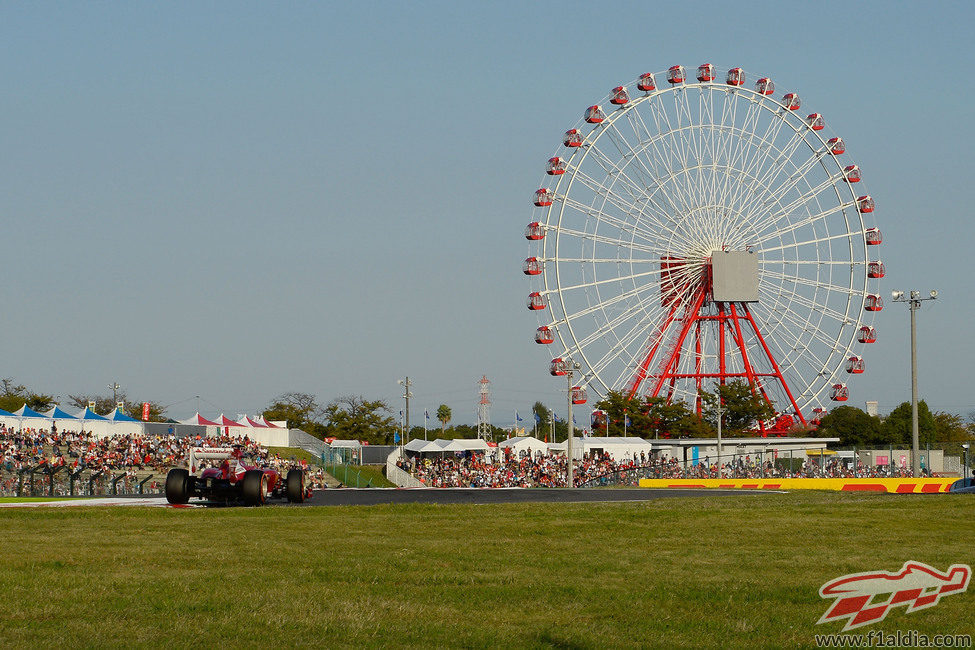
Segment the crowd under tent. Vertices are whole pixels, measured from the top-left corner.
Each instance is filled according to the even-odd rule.
[[[49,430],[56,425],[59,431],[88,432],[99,438],[115,435],[174,435],[178,437],[213,437],[226,434],[248,438],[265,446],[276,446],[283,447],[296,446],[298,441],[311,437],[301,431],[288,429],[286,422],[271,422],[262,417],[250,418],[245,415],[235,422],[221,414],[217,421],[210,420],[197,413],[192,417],[179,422],[144,422],[128,415],[117,409],[106,415],[99,415],[86,407],[74,415],[56,406],[43,413],[32,410],[26,404],[14,412],[0,411],[0,423],[11,429]]]
[[[726,438],[722,440],[722,463],[728,463],[743,459],[753,460],[760,459],[773,461],[777,458],[806,458],[809,452],[831,453],[826,451],[827,444],[835,444],[839,442],[839,438],[768,437],[770,438]],[[714,463],[717,458],[717,440],[713,438],[707,439],[674,439],[654,441],[654,449],[658,458],[667,461],[674,459],[683,466],[693,466],[703,462]]]
[[[415,439],[404,445],[404,450],[414,455],[477,452],[485,453],[491,451],[491,447],[482,439],[477,438],[473,439],[454,439],[450,440],[440,439],[429,441]]]

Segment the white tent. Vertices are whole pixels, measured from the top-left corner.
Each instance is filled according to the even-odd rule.
[[[548,453],[548,446],[543,441],[531,436],[517,436],[503,441],[498,444],[499,449],[510,449],[512,454],[519,458],[523,452],[529,454],[532,458],[539,454],[544,455]]]
[[[433,441],[429,441],[414,439],[405,445],[404,449],[409,452],[420,453],[435,451],[439,452],[442,449]]]
[[[431,441],[426,441],[415,439],[406,444],[404,450],[415,453],[442,453],[471,451],[482,452],[487,452],[491,450],[490,446],[482,439],[454,439],[450,440],[438,439]]]
[[[476,438],[474,439],[454,439],[452,442],[459,446],[466,451],[479,451],[486,452],[491,450],[491,448],[486,441],[480,438]]]
[[[635,437],[589,437],[579,438],[573,437],[573,456],[578,459],[585,454],[600,453],[606,453],[615,461],[638,459],[642,451],[645,457],[649,457],[653,448],[651,443],[641,438]],[[552,443],[547,444],[549,450],[564,454],[566,449],[566,442]]]

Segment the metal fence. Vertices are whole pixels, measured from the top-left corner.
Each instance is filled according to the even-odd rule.
[[[45,465],[17,470],[0,467],[0,496],[11,497],[37,497],[162,494],[165,488],[165,477],[149,472],[136,472],[117,470],[84,470],[72,472],[70,468],[66,466],[55,468]]]

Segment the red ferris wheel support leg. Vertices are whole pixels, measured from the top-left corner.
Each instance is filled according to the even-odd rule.
[[[680,301],[676,301],[672,306],[668,315],[657,334],[656,340],[640,365],[631,382],[627,392],[627,397],[632,398],[634,397],[643,381],[647,376],[649,365],[663,341],[665,335],[672,322],[680,304]]]
[[[770,404],[772,403],[762,387],[748,358],[747,349],[743,336],[740,323],[735,304],[731,303],[729,306],[735,334],[742,358],[745,374],[753,393],[757,388],[761,393],[763,398]],[[764,438],[765,432],[764,423],[759,420],[759,426]]]
[[[677,380],[672,376],[676,371],[680,356],[680,351],[692,326],[698,319],[700,310],[705,298],[706,292],[701,288],[694,301],[685,312],[683,325],[679,335],[664,364],[660,366],[661,370],[650,396],[657,397],[664,383],[667,379]]]
[[[747,306],[745,306],[745,317],[750,323],[763,349],[773,368],[775,375],[781,384],[788,397],[793,408],[803,426],[807,425],[806,421],[801,413],[776,361],[764,339]]]

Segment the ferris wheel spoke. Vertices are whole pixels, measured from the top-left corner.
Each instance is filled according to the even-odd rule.
[[[701,162],[701,156],[695,136],[696,132],[693,115],[688,101],[689,93],[688,88],[683,88],[674,93],[677,107],[677,116],[678,124],[682,126],[678,131],[681,143],[683,169],[686,171],[694,168]],[[702,204],[701,190],[699,184],[693,181],[689,183],[690,189],[689,194],[692,202],[696,205]]]
[[[608,213],[570,199],[563,199],[565,207],[586,215],[631,236],[627,239],[615,238],[593,232],[582,231],[564,226],[558,226],[554,228],[558,233],[597,243],[602,243],[642,252],[652,253],[657,250],[654,242],[644,239],[645,233],[634,229],[635,225]],[[640,237],[645,243],[634,242],[633,237]]]
[[[615,319],[607,323],[607,328],[611,327],[615,330],[624,328],[627,321],[633,322],[625,329],[612,345],[595,360],[587,360],[590,369],[597,375],[602,374],[626,349],[635,345],[637,341],[646,336],[646,324],[644,320],[638,317],[642,310],[646,310],[646,305],[655,301],[651,296],[634,308],[621,314]],[[584,350],[605,339],[598,330],[577,345],[580,350]]]
[[[562,226],[552,229],[557,232],[560,237],[562,236],[584,240],[594,243],[605,244],[616,247],[623,247],[633,251],[648,253],[652,254],[656,253],[656,249],[652,247],[635,244],[631,242],[622,242],[618,239]]]
[[[637,288],[628,289],[617,294],[589,305],[588,307],[571,312],[566,310],[564,304],[560,305],[564,321],[571,327],[572,320],[590,316],[598,312],[602,312],[606,309],[617,305],[622,302],[636,298],[642,293],[647,291],[647,287],[635,287]]]
[[[641,172],[641,178],[644,182],[647,189],[661,184],[659,179],[665,179],[672,173],[668,170],[662,172],[652,165],[648,165],[647,158],[645,154],[645,146],[638,149],[631,146],[613,121],[612,126],[616,138],[612,139],[623,155],[634,161],[637,170],[641,170],[650,177],[645,177]],[[692,205],[679,187],[674,187],[674,195],[681,206],[674,206],[679,210],[689,209]],[[667,198],[671,198],[666,192]],[[623,154],[625,148],[627,153]]]
[[[773,227],[782,219],[784,215],[796,212],[804,205],[816,199],[826,191],[834,189],[835,183],[839,178],[826,178],[818,185],[803,192],[789,204],[777,207],[770,200],[757,205],[752,217],[755,221],[765,223],[769,227]],[[851,201],[846,203],[846,207],[852,207],[855,203]],[[791,187],[782,192],[791,191]],[[777,208],[775,212],[771,212],[773,208]]]
[[[788,126],[785,116],[776,112],[764,134],[759,135],[755,132],[751,132],[751,137],[757,140],[758,145],[749,147],[749,151],[753,154],[744,167],[747,176],[756,179],[750,186],[740,186],[734,198],[734,204],[738,206],[747,207],[750,203],[744,203],[743,196],[746,191],[755,194],[761,194],[755,188],[765,188],[773,177],[777,177],[779,166],[788,164],[796,150],[804,142],[804,138],[794,130],[783,145],[776,145],[782,130]],[[743,138],[740,146],[745,146],[746,142]]]
[[[792,157],[795,153],[806,141],[804,132],[797,129],[788,122],[790,115],[780,112],[773,121],[775,125],[772,139],[764,139],[768,143],[773,143],[777,141],[781,132],[785,128],[792,129],[791,133],[787,133],[787,141],[782,145],[777,147],[769,146],[756,151],[757,155],[754,163],[763,167],[764,171],[762,175],[755,174],[759,179],[762,187],[767,187],[770,182],[792,163]],[[768,157],[774,150],[779,154],[773,158]]]
[[[651,153],[657,158],[663,159],[665,171],[659,174],[660,178],[667,179],[673,179],[676,172],[687,167],[686,157],[682,157],[681,152],[675,145],[677,129],[671,124],[670,117],[661,103],[653,102],[647,104],[658,133],[656,136],[650,135],[646,124],[641,115],[637,115],[643,132],[649,133],[642,151],[644,158],[652,160]],[[692,209],[693,201],[692,197],[683,191],[683,186],[675,183],[670,185],[670,192],[663,192],[670,199],[670,193],[674,194],[682,205],[681,209],[685,211]],[[652,152],[648,151],[648,147],[652,148]]]
[[[662,149],[667,163],[665,177],[672,177],[676,170],[687,168],[687,161],[686,152],[683,145],[682,131],[679,120],[676,128],[672,123],[670,114],[661,102],[651,102],[649,106],[658,128],[659,137],[651,140],[655,151]],[[683,210],[689,210],[693,204],[693,199],[690,195],[685,193],[680,185],[675,185],[670,188],[681,204]],[[679,117],[675,112],[675,119]]]
[[[803,316],[795,311],[794,306],[802,301],[796,293],[792,291],[788,302],[779,301],[775,313],[779,313],[781,322],[788,320],[794,324],[795,331],[804,331],[824,344],[831,348],[835,346],[835,341],[822,334],[823,318],[828,315],[825,310],[804,310],[807,315]],[[831,318],[841,324],[846,321],[845,316],[837,319],[838,313],[834,313]],[[813,316],[819,316],[817,321],[813,321]],[[801,341],[805,343],[809,341]]]
[[[632,274],[587,282],[571,285],[558,287],[561,292],[566,292],[595,287],[613,283],[619,283],[632,281],[660,275],[660,270],[652,270],[650,271]]]
[[[849,321],[847,314],[841,313],[827,306],[811,300],[800,294],[793,294],[792,298],[792,302],[811,310],[815,309],[822,314],[842,323]]]
[[[860,295],[849,287],[814,281],[806,278],[778,273],[770,271],[764,271],[765,275],[802,285],[834,292],[839,293],[845,296]]]
[[[626,185],[631,191],[634,196],[646,197],[648,203],[657,209],[658,223],[665,223],[668,215],[681,210],[672,200],[669,195],[664,194],[663,198],[669,203],[669,207],[657,204],[654,193],[647,191],[659,181],[654,180],[647,185],[642,185],[636,182],[625,173],[624,168],[613,161],[594,144],[590,148],[594,156],[594,160],[605,172],[615,174],[625,181]]]
[[[826,266],[838,266],[842,267],[857,266],[865,266],[868,262],[865,260],[798,260],[776,259],[762,259],[758,262],[760,266],[769,265],[803,265]]]
[[[607,199],[612,205],[621,210],[630,217],[630,221],[620,219],[619,223],[623,224],[620,229],[639,237],[644,241],[654,242],[658,239],[649,236],[648,228],[656,227],[659,231],[664,230],[672,234],[677,235],[675,231],[659,219],[651,219],[643,228],[640,224],[645,221],[643,217],[652,217],[656,216],[652,210],[646,210],[652,205],[648,202],[642,206],[629,201],[617,194],[605,188],[589,175],[577,171],[575,175],[583,185],[587,187],[597,195]],[[651,197],[632,197],[637,200]]]
[[[828,216],[852,207],[852,204],[834,206],[830,209],[809,217],[777,231],[772,232],[752,244],[761,245],[776,237],[780,239],[785,235],[791,234],[804,227],[821,220]],[[763,247],[761,252],[766,253],[791,248],[795,248],[832,241],[852,238],[863,233],[850,231],[840,233],[788,244],[771,247]]]
[[[639,264],[651,264],[659,267],[660,261],[658,258],[628,258],[616,257],[612,258],[608,257],[599,258],[595,257],[571,257],[566,256],[555,258],[537,258],[540,263],[556,262],[556,261],[569,264],[604,265],[619,265],[623,264],[631,266]],[[658,267],[657,272],[660,272]]]
[[[780,342],[785,343],[780,336],[770,336],[771,345],[775,347],[779,358],[785,360],[785,370],[792,370],[801,363],[805,363],[809,370],[819,375],[826,367],[826,362],[819,357],[809,344],[813,342],[818,342],[825,348],[830,345],[829,339],[821,335],[819,328],[804,321],[789,308],[782,318],[793,323],[794,332],[803,333],[803,336],[792,339],[792,343],[788,349],[783,348]]]

